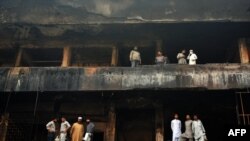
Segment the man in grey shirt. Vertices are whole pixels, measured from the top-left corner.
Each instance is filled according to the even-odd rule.
[[[87,119],[86,121],[87,125],[87,127],[85,135],[83,140],[86,141],[92,141],[94,129],[95,127],[94,123],[89,120],[91,119]]]

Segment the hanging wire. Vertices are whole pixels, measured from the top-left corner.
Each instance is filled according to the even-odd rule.
[[[33,115],[33,124],[31,130],[31,134],[30,139],[33,140],[33,134],[37,134],[34,132],[37,132],[33,130],[36,129],[37,129],[36,122],[36,113],[38,104],[39,96],[39,82],[41,81],[38,81],[38,84],[36,92],[36,96],[34,108]],[[34,128],[35,125],[36,128]]]
[[[243,104],[242,93],[240,93],[240,100],[242,113],[243,119],[243,124],[244,126],[246,122],[245,115],[244,105]]]
[[[12,92],[11,90],[8,96],[7,101],[5,105],[5,108],[4,113],[6,114],[9,104],[12,93]]]
[[[39,91],[37,90],[35,104],[34,109],[34,113],[33,114],[35,118],[36,115],[37,108],[39,96]]]
[[[236,113],[238,124],[239,126],[241,122],[240,121],[239,107],[238,96],[237,92],[235,92],[235,96],[236,108]]]

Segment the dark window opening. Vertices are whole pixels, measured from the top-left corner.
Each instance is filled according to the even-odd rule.
[[[0,49],[0,66],[3,67],[11,67],[15,66],[16,56],[17,54],[17,50],[13,49]]]
[[[104,132],[94,132],[93,135],[93,141],[104,141]]]
[[[87,48],[73,48],[72,54],[72,66],[110,66],[111,64],[112,48],[110,47],[104,47],[100,48],[94,47],[89,47]]]
[[[116,124],[117,128],[117,140],[120,141],[140,141],[138,140],[147,141],[153,141],[155,136],[155,126],[154,111],[149,110],[145,109],[141,110],[122,110],[118,111],[117,116],[117,120]]]
[[[21,66],[31,66],[38,67],[61,66],[63,53],[63,49],[58,48],[49,48],[45,49],[39,48],[33,48],[31,49],[24,49],[22,56]]]

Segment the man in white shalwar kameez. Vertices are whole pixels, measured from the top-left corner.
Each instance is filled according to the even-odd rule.
[[[195,141],[205,141],[205,138],[206,136],[204,127],[202,123],[198,118],[197,115],[194,115],[194,119],[192,123],[192,129],[194,136]]]
[[[171,127],[173,135],[172,136],[172,141],[180,141],[181,131],[181,122],[178,118],[178,114],[176,114],[175,113],[174,118],[171,122]]]
[[[187,58],[189,61],[189,65],[196,65],[196,60],[198,59],[197,55],[192,51],[194,50],[190,50],[189,53],[188,57]]]

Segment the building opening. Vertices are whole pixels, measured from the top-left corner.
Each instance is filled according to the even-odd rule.
[[[30,66],[38,67],[42,67],[57,66],[61,66],[61,62],[63,50],[59,48],[24,48],[22,52],[22,58],[20,67],[21,66],[27,66],[32,67]]]
[[[104,132],[94,132],[93,137],[93,141],[104,141]]]
[[[128,110],[119,110],[117,114],[117,141],[140,141],[138,140],[145,141],[153,141],[155,136],[155,132],[154,127],[155,127],[154,116],[154,111],[150,110],[141,110],[132,109]]]
[[[166,23],[122,24],[103,24],[94,26],[82,25],[76,25],[75,28],[81,28],[81,30],[73,30],[70,25],[57,25],[53,28],[61,28],[66,30],[62,33],[52,37],[46,35],[42,30],[48,30],[53,27],[35,28],[37,27],[30,28],[29,37],[24,39],[22,38],[18,39],[6,38],[7,35],[12,33],[12,30],[5,26],[1,27],[5,34],[0,36],[6,44],[0,46],[3,49],[1,53],[0,63],[4,66],[9,66],[4,64],[15,64],[15,62],[19,62],[17,48],[24,49],[22,53],[20,66],[60,66],[63,62],[63,58],[69,59],[69,63],[65,66],[130,66],[129,53],[133,48],[134,46],[138,46],[138,48],[141,53],[142,65],[152,65],[154,62],[156,51],[162,51],[164,55],[168,57],[170,63],[176,64],[177,62],[176,55],[183,49],[187,50],[186,56],[191,48],[198,56],[197,64],[218,63],[238,63],[242,62],[249,63],[249,54],[250,22],[193,22],[190,23]],[[67,47],[71,49],[70,53],[64,53],[64,48]],[[3,54],[12,54],[7,56]],[[96,29],[98,26],[98,32]],[[20,30],[18,27],[16,30]],[[68,29],[64,27],[69,27]]]
[[[81,92],[40,92],[37,108],[34,117],[34,107],[36,96],[34,93],[29,92],[12,94],[6,112],[9,113],[9,124],[6,137],[9,141],[13,140],[18,141],[27,140],[42,141],[46,139],[47,133],[45,126],[51,119],[55,115],[59,117],[63,114],[71,124],[75,123],[78,116],[88,117],[92,119],[96,126],[94,134],[94,141],[107,141],[108,137],[113,136],[116,141],[154,141],[156,136],[156,126],[158,126],[156,122],[156,111],[160,111],[163,118],[159,120],[164,124],[161,127],[164,132],[164,140],[169,141],[172,137],[172,133],[170,125],[174,113],[178,113],[183,126],[182,131],[184,133],[184,123],[186,114],[194,115],[198,114],[204,126],[209,139],[217,141],[221,136],[221,132],[226,124],[235,125],[239,121],[243,124],[242,112],[240,107],[240,111],[237,115],[236,107],[235,90],[212,91],[202,90],[161,90],[157,91],[153,90],[132,90],[134,91]],[[249,124],[249,106],[247,94],[242,93],[242,99],[244,103],[244,117],[245,124]],[[110,107],[111,102],[114,108],[112,116],[110,116]],[[8,93],[1,93],[4,99],[8,98]],[[4,115],[4,108],[1,109],[1,114]],[[7,103],[1,104],[5,107]]]

